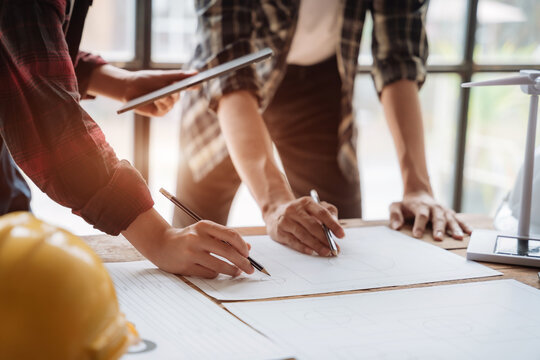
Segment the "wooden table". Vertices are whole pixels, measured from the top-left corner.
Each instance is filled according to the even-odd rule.
[[[435,283],[398,286],[374,289],[346,291],[341,293],[355,293],[386,290],[390,289],[422,287],[454,283],[461,283],[508,278],[517,280],[533,287],[540,289],[540,281],[538,277],[539,268],[531,268],[527,267],[510,265],[489,263],[482,263],[501,272],[503,276],[439,282]],[[85,241],[94,249],[104,262],[114,262],[143,260],[144,258],[125,238],[98,235],[85,237]],[[462,256],[466,257],[466,250],[468,243],[468,237],[461,242],[448,237],[441,241],[434,241],[428,230],[422,240]],[[469,214],[460,214],[461,219],[465,221],[474,228],[482,228],[487,229],[492,228],[492,219],[486,216]],[[352,227],[382,225],[388,225],[388,221],[365,221],[358,219],[341,220],[344,227]],[[265,227],[252,227],[250,228],[237,228],[242,235],[258,235],[265,234]],[[401,231],[407,235],[412,236],[410,226]],[[220,301],[211,298],[212,300],[221,305]],[[309,296],[324,296],[329,294],[321,295],[306,295]]]

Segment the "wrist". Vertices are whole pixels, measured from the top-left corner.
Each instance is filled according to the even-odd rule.
[[[126,230],[122,231],[122,235],[144,256],[155,263],[155,262],[159,257],[159,249],[163,248],[162,244],[166,239],[166,234],[171,227],[153,207],[152,209],[140,214],[129,226]]]
[[[109,64],[104,65],[99,67],[92,72],[88,89],[89,93],[96,95],[103,95],[113,99],[125,102],[126,100],[126,93],[133,77],[133,72],[123,69],[121,69]]]
[[[430,182],[429,176],[426,168],[424,172],[423,166],[420,170],[414,171],[414,169],[408,169],[402,172],[404,194],[419,193],[426,193],[432,196],[432,188]]]
[[[260,208],[262,213],[263,218],[267,223],[267,218],[271,216],[283,205],[284,205],[296,199],[295,198],[291,190],[287,188],[283,188],[269,193],[267,198],[265,202],[263,202]]]
[[[417,194],[425,194],[430,196],[434,196],[433,195],[432,189],[429,183],[425,184],[421,184],[409,185],[404,187],[403,195],[404,197],[408,195]]]

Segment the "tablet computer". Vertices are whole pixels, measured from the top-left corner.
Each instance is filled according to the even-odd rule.
[[[245,67],[249,65],[271,57],[274,54],[270,48],[265,48],[257,52],[240,57],[207,70],[205,70],[195,75],[141,96],[131,100],[124,104],[116,113],[120,114],[135,108],[149,103],[161,98],[211,79],[232,71]]]

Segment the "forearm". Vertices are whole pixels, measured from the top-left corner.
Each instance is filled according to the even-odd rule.
[[[122,231],[122,235],[144,256],[155,263],[160,261],[158,251],[164,238],[164,232],[170,228],[169,225],[153,207],[147,211],[140,214],[129,226],[126,230]]]
[[[394,140],[401,170],[404,188],[404,193],[410,193],[420,191],[425,191],[431,194],[432,192],[427,169],[425,153],[424,134],[421,110],[418,92],[418,88],[415,82],[407,80],[400,80],[389,85],[384,88],[381,95],[381,100],[389,127]]]
[[[108,64],[96,68],[93,72],[89,80],[88,93],[95,96],[98,95],[102,95],[119,101],[126,102],[126,90],[128,87],[127,83],[131,75],[131,72]]]
[[[272,211],[281,204],[294,200],[294,196],[284,175],[279,169],[274,159],[272,143],[266,126],[258,110],[257,102],[253,95],[246,91],[239,91],[225,95],[220,101],[218,111],[218,116],[222,131],[233,163],[242,180],[248,187],[262,211],[264,215]]]

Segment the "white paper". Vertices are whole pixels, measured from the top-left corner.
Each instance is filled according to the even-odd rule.
[[[107,267],[115,285],[121,309],[126,315],[128,320],[134,323],[142,339],[156,345],[155,349],[147,352],[126,354],[124,360],[169,359],[274,359],[290,357],[290,354],[228,313],[210,300],[175,276],[161,271],[148,261],[120,263],[106,263]],[[136,351],[146,347],[142,344],[129,350]]]
[[[291,346],[299,359],[439,359],[521,359],[540,359],[540,291],[513,280],[497,280],[462,284],[322,297],[258,302],[232,303],[224,305],[237,316],[275,340]]]
[[[263,265],[272,277],[257,272],[251,276],[245,275],[235,278],[223,275],[211,280],[188,277],[190,281],[212,297],[222,300],[262,299],[266,298],[374,288],[461,279],[501,275],[496,271],[471,261],[443,249],[384,227],[364,227],[346,229],[346,238],[338,241],[342,251],[338,257],[327,258],[302,254],[277,243],[266,236],[244,237],[252,246],[250,256]]]

